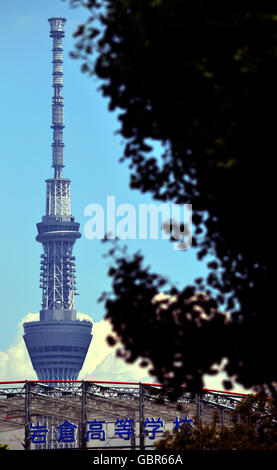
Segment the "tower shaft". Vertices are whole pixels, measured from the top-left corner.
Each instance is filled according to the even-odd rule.
[[[80,321],[76,319],[76,312],[74,308],[74,298],[76,294],[75,267],[75,258],[73,254],[73,248],[76,240],[81,237],[79,230],[79,223],[75,222],[71,213],[70,194],[70,180],[62,177],[63,159],[63,130],[64,126],[63,117],[63,99],[62,95],[63,79],[62,39],[64,35],[63,27],[66,21],[64,18],[50,18],[50,36],[53,40],[53,73],[53,81],[54,95],[52,99],[52,126],[53,132],[52,155],[53,178],[46,179],[46,212],[41,222],[37,224],[38,233],[36,240],[42,244],[43,252],[41,259],[40,287],[42,288],[42,305],[39,322],[24,323],[25,334],[24,338],[33,366],[39,379],[50,380],[65,380],[76,379],[83,364],[92,337],[91,332],[92,323],[87,321]]]
[[[40,286],[42,290],[42,304],[41,319],[76,319],[76,314],[74,308],[74,297],[77,293],[75,286],[75,258],[73,254],[73,249],[76,239],[80,237],[79,224],[75,222],[71,213],[70,190],[70,179],[62,177],[63,159],[63,130],[64,126],[63,115],[63,99],[62,95],[63,75],[62,39],[64,35],[63,28],[66,20],[62,18],[49,18],[50,28],[50,36],[53,40],[52,53],[53,51],[52,70],[54,95],[52,99],[52,126],[53,132],[52,155],[52,166],[54,170],[54,177],[46,180],[46,215],[42,218],[42,222],[37,224],[38,232],[37,241],[42,243],[44,252],[41,256],[41,271]]]

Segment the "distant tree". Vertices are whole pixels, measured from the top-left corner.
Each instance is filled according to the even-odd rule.
[[[276,403],[269,401],[264,396],[257,399],[253,397],[248,397],[240,403],[233,418],[235,423],[231,426],[220,426],[216,413],[212,424],[201,423],[197,417],[195,418],[193,428],[186,424],[173,432],[166,431],[163,436],[155,445],[156,450],[218,450],[224,451],[229,450],[236,450],[240,451],[251,450],[277,450],[277,422]],[[239,421],[237,418],[239,413]]]
[[[0,442],[0,452],[6,450],[8,450],[8,445],[6,444],[1,444]]]
[[[137,255],[128,259],[119,255],[110,274],[113,279],[113,295],[106,297],[107,317],[111,319],[115,332],[123,343],[130,362],[140,356],[151,359],[153,371],[163,383],[201,387],[204,372],[211,371],[214,363],[226,358],[225,372],[246,387],[255,386],[275,388],[276,370],[271,361],[276,356],[275,337],[277,318],[275,311],[275,282],[273,256],[275,241],[273,197],[275,186],[277,43],[277,6],[267,0],[258,1],[243,0],[239,2],[202,0],[187,2],[183,0],[71,0],[70,4],[86,6],[90,13],[87,22],[79,27],[75,34],[77,41],[72,56],[83,60],[82,70],[100,78],[102,94],[109,98],[109,110],[119,110],[120,133],[126,142],[122,159],[129,162],[131,187],[150,194],[158,200],[193,204],[193,244],[200,260],[209,254],[215,260],[209,263],[208,279],[199,278],[180,290],[168,290],[167,294],[175,299],[165,312],[163,303],[153,304],[153,298],[161,291],[162,277],[143,267],[143,258]],[[162,156],[155,155],[150,141],[161,142],[165,151]],[[229,324],[219,315],[216,306],[231,314]],[[194,295],[206,291],[208,298],[199,297],[202,320]]]

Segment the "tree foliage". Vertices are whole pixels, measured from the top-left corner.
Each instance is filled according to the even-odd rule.
[[[208,450],[227,451],[231,450],[244,451],[248,450],[273,451],[277,451],[277,424],[276,403],[268,400],[265,396],[256,397],[250,396],[240,403],[233,417],[234,423],[232,426],[221,426],[216,415],[213,424],[204,424],[196,417],[192,428],[186,424],[173,432],[166,431],[163,436],[155,445],[156,450],[164,451],[169,450]]]
[[[0,442],[0,452],[6,450],[8,450],[8,445],[6,444],[1,444]]]
[[[211,374],[216,373],[215,363],[221,361],[221,356],[226,338],[230,333],[228,317],[220,312],[214,299],[203,292],[197,292],[193,286],[184,288],[181,292],[172,287],[169,294],[158,294],[167,281],[143,265],[143,256],[138,253],[131,257],[116,244],[109,252],[109,256],[114,257],[114,263],[108,274],[112,277],[112,286],[113,294],[104,293],[107,316],[111,321],[116,334],[108,338],[111,345],[123,343],[124,347],[119,347],[118,355],[131,363],[141,358],[141,366],[150,366],[150,372],[162,383],[178,393],[179,386],[184,384],[191,390],[198,391],[202,386],[202,375],[206,373]],[[212,341],[215,336],[217,341]]]
[[[277,23],[277,6],[268,1],[225,1],[199,0],[192,2],[181,0],[86,0],[70,0],[72,5],[84,5],[90,12],[87,22],[79,27],[75,34],[77,41],[73,56],[83,60],[82,70],[100,78],[102,95],[109,98],[109,110],[119,110],[120,133],[125,143],[122,159],[130,163],[130,187],[150,194],[158,200],[193,204],[194,245],[200,259],[209,254],[216,260],[209,264],[208,279],[197,279],[180,291],[167,292],[175,298],[165,311],[160,303],[153,304],[153,297],[160,292],[159,277],[142,268],[142,259],[136,255],[128,261],[119,256],[110,274],[113,278],[113,296],[106,300],[107,316],[112,320],[115,331],[122,341],[130,361],[139,356],[150,358],[162,383],[170,378],[177,383],[200,385],[203,373],[211,370],[213,362],[227,357],[225,370],[231,376],[236,375],[237,381],[247,387],[258,385],[273,387],[277,372],[271,361],[276,354],[275,337],[277,322],[274,307],[273,245],[275,241],[273,201],[275,177],[273,167],[275,158]],[[195,301],[188,300],[204,290],[209,296],[206,306],[202,296],[198,297],[200,311],[205,309],[204,319],[196,321],[200,314]],[[219,316],[210,295],[209,287],[214,293],[216,305],[231,314],[229,323]],[[153,152],[150,141],[162,142],[164,152],[161,157]],[[166,330],[170,333],[165,344],[160,341]],[[179,368],[174,367],[174,358],[182,364]],[[159,354],[151,347],[154,340]]]

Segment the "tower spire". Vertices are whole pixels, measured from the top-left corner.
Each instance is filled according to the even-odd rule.
[[[48,20],[50,24],[50,36],[53,40],[53,45],[52,50],[53,54],[53,58],[52,62],[53,66],[53,70],[52,74],[53,78],[53,84],[54,94],[52,100],[52,127],[53,131],[52,156],[52,166],[54,169],[54,178],[62,178],[63,158],[63,146],[64,148],[63,137],[64,122],[63,113],[63,98],[62,94],[63,82],[63,57],[62,38],[65,36],[63,28],[66,21],[66,18],[49,18]]]

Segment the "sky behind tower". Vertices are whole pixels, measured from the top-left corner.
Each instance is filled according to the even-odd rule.
[[[37,234],[36,225],[45,213],[45,179],[53,176],[51,146],[52,140],[51,119],[52,77],[52,41],[49,36],[48,18],[58,16],[67,18],[63,43],[63,76],[64,116],[65,123],[64,136],[64,176],[71,179],[71,201],[72,213],[79,225],[83,237],[75,243],[74,252],[76,257],[78,296],[75,303],[76,310],[87,314],[96,322],[101,323],[105,313],[103,304],[97,301],[104,289],[109,291],[110,281],[107,275],[110,261],[102,257],[108,247],[99,240],[90,240],[85,236],[84,228],[88,218],[84,213],[87,205],[94,203],[106,206],[107,196],[114,196],[117,206],[124,203],[131,204],[135,207],[152,202],[151,197],[129,189],[129,171],[126,165],[118,162],[123,151],[122,138],[114,133],[119,127],[116,114],[108,111],[108,100],[103,98],[99,90],[100,82],[81,73],[81,62],[68,57],[76,41],[71,35],[88,16],[88,12],[84,7],[70,9],[68,1],[54,0],[10,0],[1,4],[1,26],[0,31],[2,72],[0,78],[2,124],[0,145],[1,163],[1,212],[2,228],[0,232],[1,242],[1,312],[0,351],[5,352],[18,340],[18,326],[26,315],[39,312],[41,305],[41,290],[39,286],[40,255],[43,247],[34,240]],[[141,250],[152,270],[169,277],[170,281],[178,287],[185,286],[206,272],[206,263],[198,262],[194,250],[174,251],[171,243],[166,240],[125,240],[122,244],[128,245],[130,253]]]

